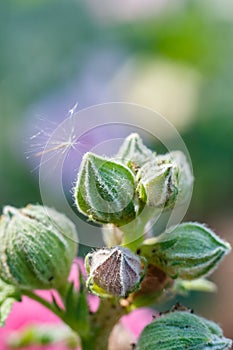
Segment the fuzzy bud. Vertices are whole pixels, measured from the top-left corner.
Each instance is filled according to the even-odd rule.
[[[192,187],[193,177],[192,177],[190,168],[184,155],[182,152],[177,151],[164,155],[159,155],[153,160],[148,162],[138,171],[136,179],[138,182],[137,191],[139,198],[149,206],[158,207],[172,208],[176,202],[181,203],[185,201]]]
[[[85,264],[88,275],[87,286],[89,290],[93,293],[103,297],[110,296],[126,297],[129,293],[138,289],[140,285],[141,281],[145,274],[146,266],[146,260],[134,254],[129,249],[118,246],[110,249],[100,249],[87,255],[85,260]]]
[[[151,160],[155,158],[155,152],[153,152],[143,144],[142,140],[138,134],[136,133],[132,133],[125,139],[118,152],[116,156],[116,159],[118,159],[123,163],[131,168],[131,169],[136,170],[142,166],[142,165]]]
[[[222,331],[219,326],[212,322],[188,312],[177,311],[163,315],[144,328],[135,350],[150,350],[154,349],[165,350],[172,349],[181,350],[185,349],[210,350],[226,350],[231,348],[232,342],[231,340],[224,337]]]
[[[141,254],[147,258],[150,263],[160,268],[172,278],[180,278],[186,280],[190,280],[205,276],[213,272],[223,258],[231,249],[230,244],[224,241],[220,238],[212,231],[203,225],[196,223],[184,223],[174,228],[172,228],[155,238],[149,239],[145,241],[141,248]]]
[[[117,162],[108,160],[104,158],[91,153],[86,153],[82,161],[75,190],[75,198],[77,207],[80,212],[89,217],[90,220],[102,223],[112,223],[118,226],[126,224],[135,218],[135,210],[133,201],[135,192],[134,177],[133,173],[125,166]]]
[[[0,277],[5,282],[23,289],[44,289],[57,288],[65,282],[68,276],[73,259],[77,251],[77,234],[74,224],[64,215],[52,209],[38,205],[29,205],[24,208],[18,209],[9,206],[5,207],[0,220]]]

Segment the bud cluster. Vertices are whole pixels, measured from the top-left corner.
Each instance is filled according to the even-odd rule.
[[[52,209],[38,205],[29,205],[24,208],[18,209],[6,206],[0,219],[0,325],[4,323],[14,301],[19,300],[23,294],[33,297],[54,312],[74,330],[78,333],[82,343],[82,349],[107,349],[109,335],[115,323],[126,312],[138,307],[153,304],[168,290],[173,293],[183,289],[214,289],[203,278],[211,273],[230,250],[230,245],[205,226],[197,223],[185,223],[169,229],[158,236],[145,240],[144,235],[147,224],[152,220],[152,216],[164,209],[169,210],[185,202],[189,196],[192,188],[193,179],[189,163],[182,152],[176,151],[162,155],[158,155],[147,148],[137,134],[131,134],[126,138],[115,157],[110,159],[89,152],[83,157],[74,192],[76,205],[79,211],[92,221],[106,225],[103,236],[109,247],[90,252],[85,259],[85,266],[87,274],[86,287],[92,293],[102,298],[109,298],[108,303],[103,299],[95,315],[89,313],[86,291],[81,274],[79,291],[75,290],[73,283],[66,283],[72,262],[77,253],[77,234],[74,224],[64,215]],[[137,350],[197,349],[228,350],[232,344],[231,340],[224,337],[220,328],[215,324],[181,309],[175,309],[171,312],[161,315],[144,329],[136,345]],[[34,294],[33,289],[49,289],[56,288],[63,301],[64,309],[60,308],[55,299],[51,304]],[[114,306],[110,310],[106,305]],[[129,245],[133,241],[136,245]]]
[[[110,223],[120,226],[127,224],[137,217],[145,205],[157,208],[171,209],[176,203],[180,204],[186,200],[192,186],[193,179],[190,167],[183,153],[179,151],[163,155],[157,155],[144,145],[138,134],[131,134],[126,138],[115,157],[108,159],[89,152],[83,158],[74,192],[75,196],[75,200],[78,210],[85,215],[91,220],[101,223]]]

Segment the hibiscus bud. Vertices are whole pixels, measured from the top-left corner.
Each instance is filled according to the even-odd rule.
[[[86,153],[82,161],[75,190],[75,198],[77,207],[80,212],[89,217],[90,220],[102,223],[112,223],[118,226],[126,224],[135,218],[135,209],[133,200],[135,191],[134,176],[130,169],[123,165],[91,153]]]
[[[184,223],[174,228],[171,228],[157,237],[145,241],[141,248],[141,254],[147,258],[150,263],[160,268],[172,278],[179,278],[187,280],[190,280],[205,276],[213,272],[223,258],[231,249],[230,244],[226,242],[219,237],[212,231],[203,225],[190,222],[192,223]]]
[[[7,283],[14,285],[22,289],[44,289],[57,288],[65,282],[68,276],[73,259],[77,251],[77,234],[74,224],[64,215],[59,213],[53,209],[37,205],[29,205],[24,208],[18,209],[9,206],[5,207],[0,220],[0,278]]]
[[[224,337],[222,331],[219,326],[212,322],[188,312],[177,311],[169,313],[163,315],[145,327],[138,341],[136,348],[136,350],[146,350],[155,349],[162,350],[175,349],[180,350],[185,349],[226,350],[231,348],[232,342],[231,340]]]
[[[142,165],[151,160],[155,157],[155,152],[153,152],[143,144],[142,140],[138,134],[136,133],[132,133],[125,139],[118,152],[115,158],[120,160],[120,161],[134,170],[137,170],[138,166],[140,168]]]
[[[87,286],[91,292],[100,296],[113,296],[126,297],[129,293],[138,289],[145,274],[146,266],[146,260],[132,253],[129,249],[117,246],[110,249],[100,249],[87,255],[85,260],[85,264],[88,275]]]
[[[184,202],[189,194],[192,187],[193,177],[192,177],[190,168],[183,153],[177,151],[164,155],[160,155],[151,161],[148,162],[138,171],[136,179],[138,182],[137,191],[139,198],[149,206],[158,207],[172,208],[176,202],[180,203]]]

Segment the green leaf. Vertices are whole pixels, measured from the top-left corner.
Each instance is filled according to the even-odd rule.
[[[18,289],[11,285],[7,284],[1,280],[0,281],[0,327],[4,326],[8,316],[15,301],[21,301],[21,295]]]
[[[226,350],[231,348],[232,342],[230,339],[224,338],[222,331],[216,324],[190,313],[186,312],[177,311],[163,315],[144,328],[135,350],[209,350]]]
[[[102,223],[113,223],[119,226],[128,223],[135,218],[134,198],[135,190],[134,176],[130,169],[121,164],[96,155],[91,153],[86,153],[83,158],[75,190],[75,197],[78,210],[85,215],[89,217],[90,220]]]
[[[221,239],[212,231],[203,225],[196,223],[184,223],[165,232],[158,237],[145,241],[141,248],[141,255],[144,255],[148,259],[150,263],[155,265],[162,269],[166,273],[173,278],[178,278],[189,280],[195,279],[210,274],[217,266],[223,258],[231,249],[230,244]]]

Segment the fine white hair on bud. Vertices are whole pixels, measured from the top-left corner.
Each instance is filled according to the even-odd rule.
[[[232,341],[224,337],[222,331],[218,325],[201,317],[195,315],[189,312],[183,311],[175,311],[163,315],[154,320],[154,321],[145,327],[139,338],[136,348],[136,350],[150,350],[154,349],[162,350],[166,350],[170,349],[175,350],[191,349],[204,350],[226,350],[231,349]]]
[[[0,221],[0,278],[7,283],[25,289],[44,289],[57,288],[66,282],[72,262],[77,252],[77,233],[74,224],[64,215],[51,208],[45,207],[38,205],[29,205],[24,208],[17,209],[10,206],[4,208]]]
[[[135,181],[134,176],[131,170],[122,164],[88,152],[83,158],[74,193],[76,206],[80,212],[89,217],[90,220],[102,223],[112,223],[118,226],[126,224],[135,218],[135,207],[133,202],[135,194]]]
[[[150,263],[155,265],[162,269],[165,273],[174,278],[180,278],[186,280],[191,280],[206,276],[213,272],[214,270],[222,260],[226,254],[230,252],[231,248],[230,244],[226,242],[219,237],[211,230],[199,223],[187,222],[171,228],[157,237],[149,239],[142,244],[141,249],[141,254],[145,256],[149,261]]]
[[[152,151],[144,145],[142,140],[138,134],[136,133],[132,133],[125,139],[118,152],[115,158],[121,160],[121,162],[133,169],[140,167],[147,162],[151,160],[155,157],[156,153]]]
[[[129,249],[118,246],[108,249],[100,249],[87,255],[85,260],[85,264],[88,275],[87,286],[91,292],[100,296],[111,296],[126,297],[131,292],[136,290],[140,287],[140,283],[145,274],[146,266],[146,260],[131,252]]]
[[[180,204],[184,202],[189,195],[192,188],[193,179],[190,167],[183,153],[179,151],[175,151],[167,154],[154,157],[154,159],[148,162],[141,167],[137,174],[136,179],[138,183],[137,190],[140,199],[148,205],[150,206],[157,207],[172,208],[176,203]]]

